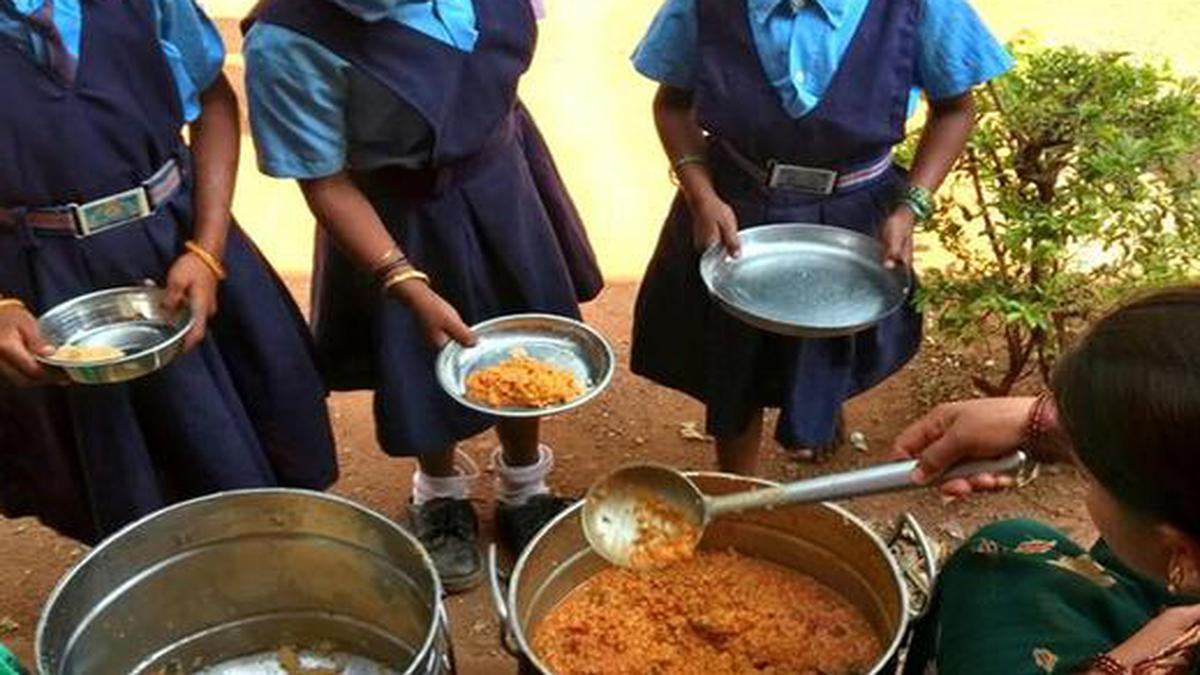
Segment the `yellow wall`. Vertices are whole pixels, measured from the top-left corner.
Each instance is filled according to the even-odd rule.
[[[658,5],[656,0],[550,0],[550,16],[544,23],[535,67],[523,83],[523,94],[536,115],[584,215],[607,276],[613,279],[634,279],[641,275],[672,193],[648,108],[654,87],[630,69],[627,58]],[[1200,74],[1200,42],[1195,32],[1200,25],[1200,3],[1195,0],[982,0],[974,4],[1003,39],[1027,31],[1048,43],[1130,51],[1152,60],[1171,59],[1181,72]],[[251,146],[246,143],[235,211],[275,263],[285,272],[302,272],[308,269],[311,244],[310,220],[294,186],[256,175]],[[208,3],[211,14],[227,17],[241,16],[248,4],[245,0],[223,0]]]

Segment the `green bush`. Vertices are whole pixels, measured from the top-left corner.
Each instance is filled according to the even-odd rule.
[[[928,227],[953,259],[946,267],[926,271],[918,301],[932,318],[940,336],[960,346],[981,345],[999,348],[1004,356],[979,368],[972,381],[988,395],[1006,394],[1025,376],[1037,371],[1044,379],[1080,322],[1129,289],[1176,282],[1194,272],[1200,247],[1200,179],[1196,170],[1200,139],[1200,84],[1174,75],[1169,68],[1132,63],[1123,53],[1088,53],[1072,48],[1037,48],[1020,44],[1012,46],[1018,64],[1014,71],[977,92],[979,125],[947,182],[936,218]]]

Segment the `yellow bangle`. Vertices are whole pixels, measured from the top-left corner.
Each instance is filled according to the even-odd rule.
[[[194,241],[189,240],[184,243],[186,250],[200,259],[203,264],[210,269],[218,281],[225,281],[227,274],[225,267],[219,260],[203,247]]]
[[[405,282],[412,280],[418,280],[428,285],[431,279],[424,273],[410,266],[404,269],[398,269],[387,276],[382,283],[382,288],[385,293],[389,292],[395,287]]]
[[[686,154],[673,161],[668,172],[672,183],[676,185],[680,183],[678,175],[679,170],[688,165],[693,164],[698,164],[703,165],[707,164],[707,160],[704,154]]]
[[[371,268],[373,272],[378,273],[385,268],[393,264],[404,260],[404,256],[397,246],[393,246],[385,252]]]
[[[11,307],[27,310],[27,307],[24,302],[16,298],[0,298],[0,309]]]

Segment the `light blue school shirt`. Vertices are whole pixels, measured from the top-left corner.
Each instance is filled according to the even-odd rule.
[[[788,114],[796,119],[805,115],[819,105],[852,41],[870,0],[741,0],[747,2],[751,35],[765,72]],[[997,41],[966,0],[923,0],[917,30],[916,77],[912,111],[921,90],[932,100],[953,98],[1008,71],[1014,65],[1011,57]],[[683,89],[693,89],[698,57],[697,0],[666,0],[632,57],[635,69],[652,80]]]
[[[244,47],[249,115],[260,171],[279,178],[311,179],[333,175],[345,169],[369,170],[385,166],[418,167],[426,161],[431,149],[430,129],[418,113],[371,77],[315,41],[288,28],[257,22],[246,36]],[[331,0],[340,7],[366,21],[394,21],[462,51],[472,52],[478,37],[473,0]],[[542,0],[530,0],[536,16],[543,14]]]
[[[185,121],[194,121],[200,114],[200,94],[213,83],[221,71],[225,55],[224,47],[218,31],[202,10],[191,0],[148,0],[154,15],[160,46],[172,73]],[[47,49],[42,38],[24,19],[42,7],[42,0],[0,0],[0,39],[10,40],[42,65],[47,64]],[[53,3],[53,19],[68,52],[78,60],[83,28],[83,19],[79,0],[44,0]]]

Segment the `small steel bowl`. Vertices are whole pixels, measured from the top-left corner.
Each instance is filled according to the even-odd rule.
[[[66,374],[73,382],[84,384],[108,384],[129,381],[146,375],[165,367],[182,351],[184,338],[194,324],[195,318],[186,304],[173,314],[163,308],[165,293],[162,289],[150,286],[113,288],[84,295],[62,303],[42,315],[37,322],[43,337],[51,346],[111,346],[122,350],[126,356],[103,361],[83,362],[57,359],[52,356],[37,356],[39,361]]]
[[[610,384],[615,368],[615,355],[610,345],[598,332],[581,322],[558,316],[542,314],[522,314],[502,317],[483,322],[472,328],[479,342],[473,347],[465,347],[455,342],[448,343],[439,354],[436,364],[437,379],[446,393],[464,406],[490,415],[513,418],[531,418],[549,416],[579,407],[597,396]],[[493,408],[468,399],[465,394],[467,377],[476,370],[492,366],[511,357],[514,349],[522,349],[531,357],[571,371],[586,389],[583,394],[563,404],[541,408]]]

